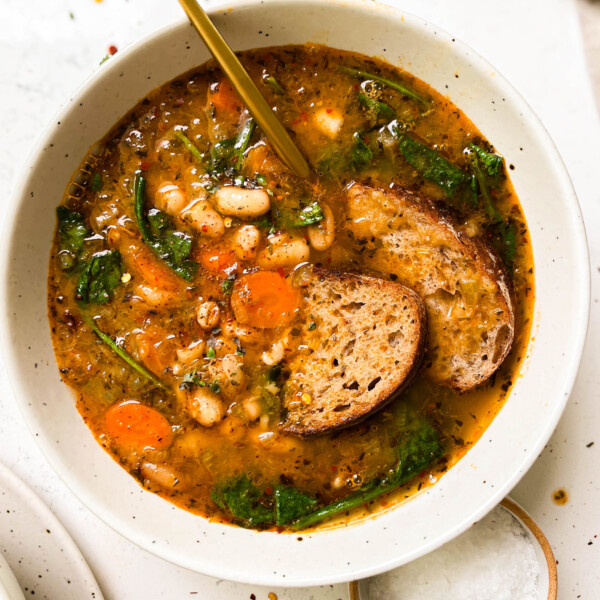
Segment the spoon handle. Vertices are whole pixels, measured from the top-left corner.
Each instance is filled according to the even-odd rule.
[[[179,0],[187,15],[209,50],[224,72],[263,132],[281,159],[298,177],[308,178],[310,173],[309,165],[298,148],[240,62],[202,8],[196,0]]]

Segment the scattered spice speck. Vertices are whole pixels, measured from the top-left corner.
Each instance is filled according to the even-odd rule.
[[[565,489],[561,488],[560,488],[553,492],[552,497],[553,501],[558,505],[565,505],[568,501],[568,495]]]

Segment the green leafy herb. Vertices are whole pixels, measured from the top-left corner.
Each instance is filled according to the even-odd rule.
[[[231,295],[233,290],[234,283],[236,278],[236,274],[232,273],[221,283],[220,287],[223,294],[227,295]]]
[[[324,219],[324,214],[322,208],[316,200],[311,203],[298,208],[283,208],[276,211],[276,223],[279,227],[286,228],[294,228],[313,225]]]
[[[100,339],[105,344],[123,360],[136,371],[150,381],[156,386],[164,390],[168,389],[155,375],[134,359],[109,336],[100,330],[92,318],[82,313],[82,318]]]
[[[223,510],[229,512],[239,524],[248,527],[260,525],[272,524],[274,520],[274,514],[272,505],[259,488],[252,483],[246,474],[215,484],[211,491],[211,497],[217,506]]]
[[[285,94],[285,90],[273,76],[269,75],[263,77],[263,81],[272,88],[275,93],[281,95]]]
[[[123,273],[123,269],[120,252],[117,250],[109,250],[95,253],[88,261],[84,269],[80,275],[76,287],[76,299],[81,304],[104,304],[112,299],[116,288],[121,282],[121,278]]]
[[[338,501],[318,509],[311,513],[296,520],[293,524],[294,529],[301,529],[309,527],[327,518],[362,505],[402,485],[424,470],[430,467],[442,456],[443,450],[437,434],[431,425],[423,419],[419,419],[413,427],[409,438],[402,443],[398,450],[398,460],[397,467],[386,477],[374,480],[366,484],[359,490]]]
[[[181,143],[190,153],[198,164],[202,165],[204,156],[195,144],[180,130],[176,130],[174,135]]]
[[[255,176],[257,182],[262,186],[266,186],[268,185],[268,181],[265,175],[261,174],[257,174],[256,177]]]
[[[239,171],[242,167],[243,163],[244,154],[247,149],[253,132],[255,127],[255,123],[254,119],[250,118],[246,122],[239,133],[234,145],[234,155],[235,157],[234,168]]]
[[[70,210],[64,206],[59,206],[57,209],[59,241],[60,250],[72,253],[75,257],[79,256],[83,248],[85,239],[91,235],[84,222],[83,216],[78,212]]]
[[[244,155],[249,145],[250,140],[255,127],[255,123],[254,119],[250,118],[245,123],[239,132],[236,138],[231,138],[220,141],[213,145],[210,151],[211,158],[209,168],[214,175],[218,175],[227,169],[231,168],[238,172],[242,169]]]
[[[136,219],[143,239],[162,260],[187,281],[192,280],[199,265],[190,259],[192,244],[192,237],[173,228],[169,217],[161,211],[153,209],[146,215],[144,214],[145,180],[141,174],[136,174],[134,182],[135,208]]]
[[[308,325],[307,327],[308,331],[312,331],[315,330],[317,326],[315,322],[313,321],[311,321]]]
[[[274,488],[275,514],[275,523],[278,525],[284,525],[309,513],[317,503],[317,500],[301,492],[294,487],[290,486],[279,485]]]
[[[400,83],[359,69],[345,66],[339,66],[340,71],[357,79],[366,80],[371,80],[380,83],[397,91],[403,95],[412,99],[424,106],[428,106],[431,102],[421,95]]]
[[[502,217],[496,208],[491,195],[490,188],[498,186],[498,180],[503,168],[503,159],[498,155],[487,152],[481,148],[473,144],[469,144],[466,152],[472,171],[484,200],[484,208],[492,223],[501,223]]]
[[[214,348],[213,347],[209,347],[207,351],[206,356],[209,359],[215,359],[216,357],[216,352]]]
[[[353,136],[353,146],[351,152],[351,166],[354,171],[360,171],[369,165],[370,165],[373,159],[373,152],[365,142],[362,137],[358,132],[355,132]]]
[[[210,151],[210,170],[216,174],[223,172],[230,165],[230,161],[233,153],[235,142],[235,138],[230,138],[218,142],[213,145]]]
[[[101,190],[103,185],[101,173],[95,172],[91,179],[91,189],[96,192],[97,192]]]
[[[396,113],[389,105],[371,98],[365,94],[359,93],[358,98],[359,102],[371,117],[376,120],[380,118],[386,121],[393,121],[396,117]]]
[[[468,149],[474,156],[476,161],[480,166],[480,167],[489,177],[496,178],[502,173],[504,163],[503,158],[499,155],[485,151],[483,148],[471,143],[468,147]]]
[[[104,64],[111,56],[110,54],[106,54],[101,60],[99,64],[100,65]]]
[[[460,169],[442,157],[439,153],[422,143],[404,133],[398,128],[395,129],[398,140],[400,152],[407,161],[426,179],[440,186],[444,192],[448,197],[453,197],[459,188],[469,180],[466,174]]]

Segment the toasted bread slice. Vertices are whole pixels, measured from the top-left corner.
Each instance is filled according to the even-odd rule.
[[[353,239],[369,267],[414,289],[423,299],[427,307],[429,336],[424,367],[432,380],[466,392],[487,380],[498,368],[510,350],[514,337],[514,309],[510,283],[504,266],[490,246],[459,231],[450,218],[431,201],[406,190],[381,190],[354,182],[347,189],[348,208],[346,230]]]
[[[303,308],[302,345],[288,363],[291,374],[284,387],[283,399],[288,416],[282,427],[287,431],[304,436],[320,434],[352,425],[383,407],[410,382],[418,370],[423,355],[426,338],[426,312],[423,302],[417,294],[403,285],[385,280],[357,274],[335,272],[315,267],[307,278]]]

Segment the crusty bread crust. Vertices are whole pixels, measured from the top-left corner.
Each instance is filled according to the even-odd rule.
[[[354,182],[347,187],[348,217],[345,229],[363,255],[365,263],[375,271],[390,276],[415,290],[423,299],[427,307],[429,330],[428,348],[424,363],[424,372],[433,380],[461,391],[470,390],[484,382],[497,370],[509,352],[514,338],[514,308],[511,284],[505,267],[492,248],[484,241],[470,237],[459,230],[450,215],[431,200],[404,189],[378,189]]]
[[[304,436],[321,434],[353,425],[385,406],[407,386],[417,373],[423,356],[427,334],[427,319],[425,307],[420,297],[412,290],[398,283],[358,274],[337,272],[315,267],[308,279],[302,310],[303,316],[301,348],[287,362],[291,374],[283,389],[283,400],[287,415],[282,427],[289,432]]]

